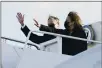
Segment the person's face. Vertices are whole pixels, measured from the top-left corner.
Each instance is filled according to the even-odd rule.
[[[48,21],[48,26],[53,27],[54,27],[54,19],[52,18],[51,17]]]
[[[54,23],[54,19],[52,18],[51,17],[48,21],[48,24],[53,24]]]
[[[70,17],[68,15],[66,19],[67,24],[66,24],[70,30],[71,29],[74,27],[74,22],[72,22]]]
[[[71,22],[71,19],[68,15],[66,19],[67,22]]]
[[[70,16],[67,16],[66,22],[67,20],[68,24],[69,27],[74,25],[74,22],[72,22]]]

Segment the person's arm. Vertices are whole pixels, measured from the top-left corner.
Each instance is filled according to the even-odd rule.
[[[87,41],[83,41],[82,44],[83,46],[84,44],[84,49],[87,50]],[[83,29],[82,34],[82,38],[87,39],[87,37]]]
[[[42,31],[50,32],[60,34],[65,34],[63,32],[65,31],[62,29],[58,29],[47,26],[43,25],[40,25],[40,26],[39,30]]]
[[[38,35],[31,33],[29,40],[35,43],[39,44],[46,41],[50,40],[52,38],[46,37],[46,35],[42,36],[38,36]],[[30,31],[29,29],[25,24],[24,28],[21,28],[22,32],[25,34],[26,38],[27,36]]]
[[[18,12],[16,16],[18,20],[18,21],[21,25],[21,29],[25,35],[26,36],[27,36],[30,30],[29,29],[25,24],[24,26],[24,15],[22,15],[19,11],[19,14]],[[44,36],[46,35],[42,36],[39,36],[35,34],[31,33],[29,40],[33,42],[38,43],[38,44],[46,41],[49,40],[49,37]]]
[[[44,25],[40,25],[39,30],[44,31],[56,33],[58,30],[59,29],[52,28]]]
[[[80,43],[78,43],[80,50],[84,50],[82,51],[87,50],[87,41],[83,41],[82,40],[78,41]],[[86,35],[84,31],[85,30],[82,30],[79,35],[80,39],[81,38],[87,39]]]
[[[75,39],[71,39],[71,45],[73,48],[72,47],[73,51],[73,54],[71,55],[75,55],[84,51],[87,50],[87,42],[85,41]],[[77,37],[86,39],[86,36],[83,31],[77,31],[77,34],[76,32],[74,36]]]
[[[35,23],[34,25],[39,28],[40,31],[44,31],[48,32],[59,33],[59,35],[62,31],[62,29],[58,29],[47,26],[40,24],[39,24],[37,20],[33,19]]]

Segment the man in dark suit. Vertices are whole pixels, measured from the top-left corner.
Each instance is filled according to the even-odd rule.
[[[45,34],[43,36],[39,36],[33,33],[31,33],[29,40],[35,43],[39,44],[43,42],[46,42],[47,41],[55,38],[56,37],[51,35]],[[22,31],[25,35],[26,37],[30,31],[28,27],[24,24],[24,15],[20,14],[22,13],[17,13],[17,16],[16,16],[18,20],[21,25],[21,29]],[[49,16],[48,21],[48,25],[50,28],[57,29],[59,28],[59,19],[58,18],[53,16]],[[34,20],[36,23],[38,22],[34,19]],[[38,24],[34,24],[38,27],[40,27],[36,25]]]

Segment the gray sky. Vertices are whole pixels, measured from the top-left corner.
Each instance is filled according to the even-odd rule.
[[[63,28],[64,28],[63,25],[68,13],[71,11],[75,11],[78,12],[78,13],[82,20],[83,24],[88,24],[93,23],[99,21],[101,21],[101,3],[97,2],[57,2],[59,3],[55,2],[57,3],[52,2],[54,3],[48,2],[50,3],[46,2],[20,2],[16,3],[18,2],[6,2],[2,3],[2,36],[8,37],[21,40],[25,40],[25,37],[23,33],[21,32],[20,27],[21,27],[17,20],[16,15],[17,12],[21,12],[21,13],[25,14],[25,21],[24,23],[32,30],[38,30],[37,27],[34,26],[33,18],[36,18],[34,19],[38,20],[38,22],[46,25],[47,23],[47,19],[49,15],[53,15],[59,17],[60,21],[60,27]]]

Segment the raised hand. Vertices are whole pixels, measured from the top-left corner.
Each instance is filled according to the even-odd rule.
[[[20,14],[22,13],[17,13],[17,15],[16,16],[19,22],[23,27],[24,24],[24,15]]]
[[[33,19],[35,23],[34,24],[35,26],[39,28],[40,26],[38,22],[39,21],[37,21],[34,19]]]

